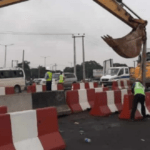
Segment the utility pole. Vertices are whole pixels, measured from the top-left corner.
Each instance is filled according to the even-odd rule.
[[[15,44],[4,45],[0,44],[0,45],[5,47],[5,55],[4,64],[4,68],[6,68],[6,60],[7,50],[7,46],[11,46]]]
[[[40,77],[40,66],[39,64],[39,68],[38,72],[39,70],[38,77],[39,79]]]
[[[22,63],[22,68],[24,71],[24,50],[23,50]]]
[[[75,41],[76,36],[73,35],[72,37],[74,40],[74,73],[76,76],[76,39]]]
[[[44,58],[44,67],[46,67],[46,58],[51,57],[49,56],[40,56]]]
[[[83,56],[83,80],[85,83],[85,77],[86,79],[85,72],[85,57],[84,44],[84,38],[85,36],[83,34],[82,39],[82,44]]]
[[[16,66],[18,66],[18,60],[12,60],[12,65],[11,65],[13,69],[13,62],[16,62]]]
[[[57,69],[57,64],[55,64],[55,73]]]
[[[84,45],[84,40],[85,34],[81,35],[83,36],[74,36],[73,34],[74,42],[74,72],[76,76],[76,51],[75,38],[82,38],[82,46],[83,60],[83,80],[84,82],[86,77],[85,74],[85,58]]]

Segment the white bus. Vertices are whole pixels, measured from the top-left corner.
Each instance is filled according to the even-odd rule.
[[[25,74],[23,70],[24,69],[18,68],[0,68],[0,87],[14,87],[15,93],[20,93],[22,89],[23,91],[26,85],[25,84]]]

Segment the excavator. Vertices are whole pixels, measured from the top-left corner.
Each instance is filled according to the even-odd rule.
[[[140,65],[140,70],[141,78],[137,78],[140,79],[142,81],[144,86],[145,86],[146,82],[146,45],[147,39],[146,26],[148,22],[147,21],[142,19],[132,10],[122,1],[124,0],[93,0],[105,9],[111,13],[119,19],[128,25],[132,28],[132,31],[124,37],[116,39],[114,39],[110,36],[108,35],[101,38],[119,55],[124,58],[134,58],[140,55],[143,47],[143,50],[141,58],[142,58]],[[137,17],[138,18],[134,18],[128,11],[130,11],[133,15]],[[136,78],[135,78],[133,79],[138,79]]]
[[[29,1],[27,0],[0,0],[0,8],[4,7],[15,4],[22,2]]]
[[[119,55],[124,58],[133,58],[139,56],[141,52],[143,53],[142,54],[141,58],[142,58],[140,65],[141,80],[143,83],[143,85],[145,85],[146,77],[146,45],[147,39],[146,26],[148,22],[147,21],[142,19],[132,10],[122,1],[124,0],[94,0],[94,1],[108,11],[126,24],[132,28],[132,31],[124,37],[116,39],[114,39],[110,36],[108,35],[101,38]],[[9,5],[25,1],[28,1],[26,0],[0,0],[0,7],[4,7]],[[135,18],[128,12],[130,11],[134,16],[138,17],[136,18]],[[143,52],[142,52],[142,48],[143,48]]]

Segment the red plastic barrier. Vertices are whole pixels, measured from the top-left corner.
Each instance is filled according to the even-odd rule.
[[[57,90],[64,90],[63,84],[59,84],[61,83],[57,84]]]
[[[112,88],[112,90],[121,90],[118,88],[118,84],[117,81],[113,81]]]
[[[88,101],[92,109],[94,107],[95,95],[95,89],[87,89],[87,93]]]
[[[4,114],[0,115],[0,150],[17,150],[21,148],[15,148],[14,144],[16,144],[16,141],[15,143],[13,142],[16,137],[21,137],[18,142],[20,146],[24,146],[24,149],[28,149],[28,146],[29,148],[31,144],[33,147],[36,145],[37,147],[36,146],[37,149],[50,150],[62,150],[66,148],[66,146],[59,132],[58,127],[57,113],[56,108],[51,107],[47,108],[35,110],[34,110],[36,114],[37,115],[33,115],[33,112],[29,111],[25,111],[18,115],[19,114],[15,114],[15,119],[18,121],[14,121],[12,116],[9,114]],[[17,133],[16,134],[16,129],[11,125],[12,121],[14,126],[17,124],[17,125],[21,126],[23,125],[27,131],[32,126],[33,129],[33,127],[37,128],[37,134],[33,134],[36,136],[32,137],[33,135],[31,137],[27,135],[26,139],[24,139],[23,140],[21,131]],[[30,113],[32,117],[32,118],[37,121],[33,126],[29,122],[28,126],[26,123],[21,123],[24,121],[20,121],[20,115],[22,115],[23,119],[25,119],[29,117],[30,119]],[[26,140],[30,140],[34,138],[37,142],[35,145],[35,142],[33,146],[32,143],[33,142],[23,142]],[[39,140],[39,144],[38,142]]]
[[[131,115],[132,105],[134,97],[133,94],[128,94],[130,95],[126,95],[125,94],[124,99],[123,109],[119,116],[120,119],[130,119]],[[137,110],[135,114],[135,118],[136,120],[141,119],[142,119],[142,117],[138,110]]]
[[[7,112],[7,106],[0,106],[0,114],[6,114]]]
[[[94,82],[94,88],[97,88],[98,86],[98,82]]]
[[[109,91],[108,87],[105,87],[104,86],[103,91]]]
[[[32,86],[28,86],[27,89],[27,93],[36,93],[36,85],[30,85]]]
[[[72,89],[75,90],[81,89],[80,88],[80,84],[78,83],[73,83],[72,85]]]
[[[91,115],[96,116],[109,116],[111,113],[110,109],[108,108],[107,101],[107,97],[106,92],[102,92],[94,94],[96,95],[96,97],[95,101],[94,106],[90,112]]]
[[[6,87],[5,90],[6,95],[8,95],[15,94],[14,87]]]
[[[119,112],[122,111],[122,107],[121,98],[121,91],[119,89],[118,91],[114,91],[114,96],[115,104]]]
[[[120,82],[122,89],[125,89],[124,85],[124,81],[120,81]]]
[[[78,91],[76,90],[72,91],[67,91],[66,96],[66,101],[68,105],[73,113],[77,112],[81,112],[82,110],[81,105],[80,107],[79,100]]]
[[[43,85],[42,88],[43,92],[47,91],[46,90],[46,85]]]
[[[87,81],[85,84],[85,89],[89,89],[90,87],[89,88],[89,83]]]
[[[65,149],[66,146],[59,132],[58,126],[57,113],[56,108],[47,108],[43,109],[38,109],[37,112],[38,131],[38,136],[42,144],[44,150],[61,150]]]
[[[150,92],[147,92],[146,94],[145,103],[147,109],[150,113]]]
[[[131,88],[131,84],[130,80],[127,80],[127,84],[129,88]]]
[[[6,114],[2,114],[1,116],[0,114],[0,150],[15,150],[15,148],[13,144],[12,135],[11,126],[10,115]]]

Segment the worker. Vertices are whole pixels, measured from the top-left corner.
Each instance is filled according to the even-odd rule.
[[[62,74],[62,72],[60,72],[59,81],[59,83],[64,83],[64,78]]]
[[[47,71],[45,75],[46,83],[46,89],[47,91],[51,91],[52,81],[52,72],[50,72],[50,68],[48,67],[46,67],[46,71]]]
[[[138,103],[141,103],[141,110],[143,117],[144,120],[146,117],[145,108],[144,104],[145,100],[145,89],[143,85],[142,85],[140,81],[137,80],[133,85],[132,88],[132,93],[134,94],[134,98],[132,106],[131,119],[131,121],[134,121],[135,114],[137,107]]]

